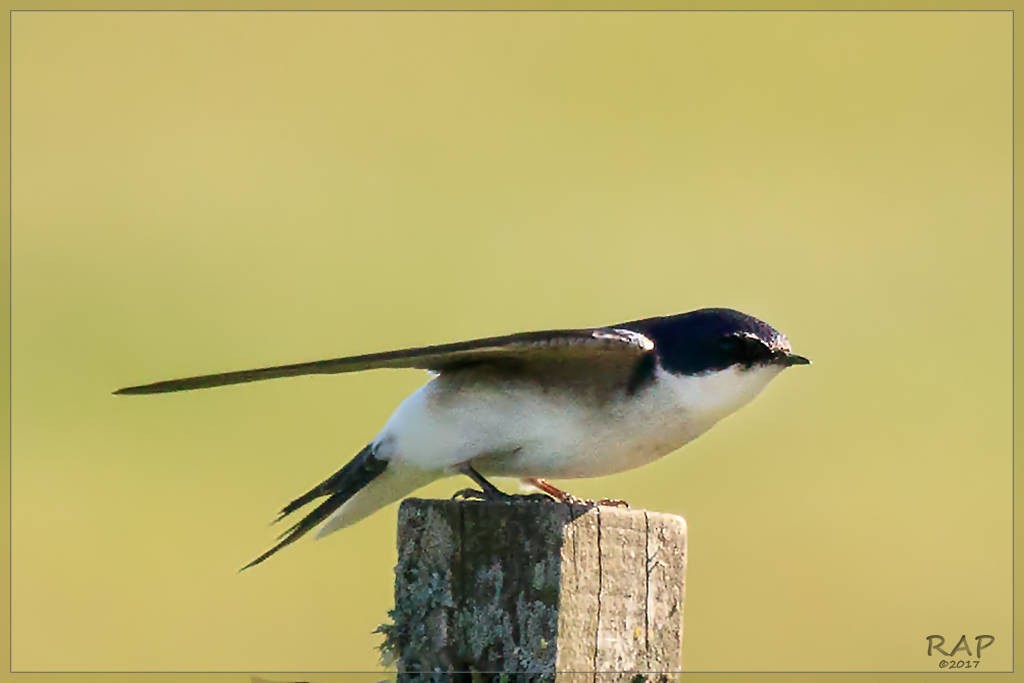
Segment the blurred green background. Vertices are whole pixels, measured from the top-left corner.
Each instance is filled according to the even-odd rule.
[[[428,378],[415,370],[299,379],[156,397],[112,397],[116,387],[171,377],[352,354],[531,329],[593,325],[714,305],[734,306],[776,324],[815,365],[785,373],[757,401],[685,449],[644,469],[570,486],[578,495],[626,498],[636,506],[683,514],[691,527],[684,665],[689,670],[932,670],[925,635],[994,634],[982,670],[1010,668],[1011,512],[1011,15],[1007,13],[392,13],[270,14],[16,13],[13,17],[13,669],[18,670],[365,670],[378,668],[374,630],[391,604],[395,506],[321,542],[303,541],[252,572],[235,571],[274,539],[268,524],[279,506],[335,470],[373,435],[400,399]],[[422,493],[444,497],[467,483],[453,478]]]

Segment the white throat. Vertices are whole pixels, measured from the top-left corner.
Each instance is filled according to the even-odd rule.
[[[748,403],[762,391],[768,383],[782,371],[783,367],[778,365],[756,366],[748,369],[737,365],[728,368],[699,375],[674,375],[660,368],[658,380],[671,390],[678,405],[686,415],[687,419],[706,429],[719,420]]]

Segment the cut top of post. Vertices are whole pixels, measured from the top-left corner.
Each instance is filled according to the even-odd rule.
[[[426,680],[460,671],[532,674],[544,680],[594,680],[593,672],[616,672],[625,681],[667,679],[666,673],[680,671],[686,555],[686,523],[681,517],[642,510],[575,506],[525,498],[507,502],[456,501],[409,499],[400,508],[393,624],[385,628],[386,646],[398,657],[401,680]],[[602,674],[600,681],[618,680]]]

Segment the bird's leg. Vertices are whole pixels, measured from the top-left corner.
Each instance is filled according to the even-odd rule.
[[[500,490],[475,470],[468,461],[457,466],[457,471],[471,478],[474,482],[480,486],[481,490],[471,489],[464,489],[457,492],[453,495],[453,499],[455,498],[489,500],[500,500],[505,501],[510,500],[514,496],[505,493]]]
[[[588,499],[582,499],[560,489],[543,479],[537,478],[525,478],[523,481],[539,489],[553,498],[558,501],[567,504],[589,506],[598,506],[629,507],[627,501],[606,498],[596,501]]]
[[[559,502],[573,504],[581,504],[584,502],[571,494],[556,487],[542,478],[526,478],[522,480],[547,494]]]
[[[508,494],[501,491],[484,477],[468,463],[463,463],[456,468],[457,471],[468,476],[481,486],[481,490],[469,488],[460,490],[453,494],[452,499],[467,499],[491,501],[510,501],[514,499],[540,499],[546,501],[553,500],[549,496],[541,493],[525,495]]]

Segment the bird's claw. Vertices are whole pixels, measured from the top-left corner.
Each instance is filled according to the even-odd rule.
[[[575,505],[587,507],[603,507],[630,508],[629,503],[623,500],[604,498],[597,500],[580,498],[571,494],[566,493],[560,502],[571,505]]]
[[[452,495],[452,500],[471,500],[511,502],[516,499],[523,500],[539,500],[586,507],[608,507],[629,508],[629,504],[623,500],[603,498],[599,500],[583,499],[562,490],[541,479],[526,480],[541,489],[540,493],[514,495],[505,493],[491,485],[484,479],[480,489],[466,488],[458,491]]]
[[[526,500],[535,500],[545,502],[552,502],[554,503],[561,502],[545,493],[533,493],[529,494],[521,494],[514,497]]]
[[[527,478],[522,480],[527,484],[538,488],[546,494],[553,500],[564,504],[591,507],[605,506],[612,507],[629,508],[629,504],[625,501],[621,500],[604,498],[599,500],[583,499],[573,495],[553,485],[549,482],[541,478]]]
[[[488,500],[492,499],[484,491],[472,488],[465,488],[456,492],[451,496],[451,500]]]
[[[520,496],[508,494],[496,489],[491,491],[467,488],[458,491],[452,495],[452,500],[475,500],[493,502],[510,502]]]
[[[472,488],[465,488],[454,493],[450,499],[455,500],[503,501],[508,502],[515,500],[535,500],[553,502],[558,502],[546,494],[542,493],[526,494],[522,495],[508,494],[499,491],[494,493],[490,493],[485,491]]]

